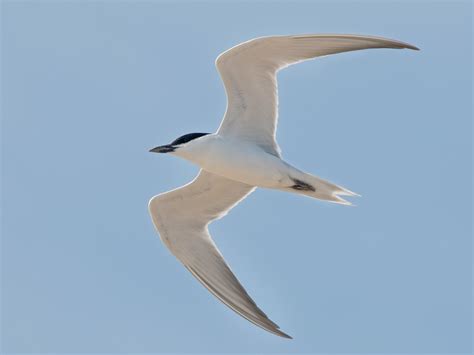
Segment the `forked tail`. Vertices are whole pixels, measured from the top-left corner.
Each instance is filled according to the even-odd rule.
[[[352,203],[339,196],[361,196],[345,188],[315,176],[300,172],[297,177],[290,176],[290,179],[295,183],[287,189],[293,192],[315,198],[317,199],[331,202],[346,205],[352,205]]]

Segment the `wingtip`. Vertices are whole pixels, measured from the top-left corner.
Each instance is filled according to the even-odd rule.
[[[283,338],[288,339],[293,339],[293,337],[279,330],[278,329],[278,334],[276,334]]]
[[[392,47],[391,45],[391,48],[398,49],[407,49],[419,51],[420,49],[418,47],[408,43],[399,41],[395,43],[394,42]]]
[[[416,46],[406,42],[398,41],[398,43],[399,47],[397,48],[403,49],[407,49],[419,51],[420,49],[420,48]]]
[[[420,48],[413,45],[407,44],[406,49],[417,50],[415,51],[420,51]]]

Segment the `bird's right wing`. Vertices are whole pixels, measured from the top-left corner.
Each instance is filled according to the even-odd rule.
[[[162,240],[169,249],[200,282],[217,298],[241,316],[270,332],[283,337],[290,337],[281,331],[278,326],[267,317],[249,296],[227,264],[208,233],[208,224],[212,221],[221,217],[253,191],[254,187],[218,176],[202,170],[198,176],[190,183],[180,188],[155,196],[150,200],[149,209],[154,224],[159,233]]]
[[[281,69],[293,64],[306,60],[322,56],[338,53],[373,48],[401,48],[419,49],[409,44],[394,40],[379,37],[355,35],[317,34],[313,35],[279,36],[257,38],[240,44],[222,53],[216,60],[216,65],[224,84],[227,96],[227,110],[218,131],[219,134],[234,136],[254,142],[270,153],[278,155],[279,149],[275,139],[275,134],[277,123],[278,105],[276,73]]]

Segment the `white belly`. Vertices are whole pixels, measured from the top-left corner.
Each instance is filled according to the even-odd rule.
[[[197,164],[203,169],[212,173],[245,183],[254,186],[258,186],[270,188],[277,188],[291,183],[288,174],[290,168],[287,164],[277,157],[267,153],[257,146],[243,141],[221,137],[216,135],[204,137],[188,150],[179,152],[179,148],[176,153],[184,158]]]

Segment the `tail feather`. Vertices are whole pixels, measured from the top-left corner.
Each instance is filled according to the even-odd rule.
[[[334,195],[326,196],[322,195],[318,197],[319,196],[310,196],[312,197],[330,202],[345,205],[349,205],[349,206],[353,205],[351,202],[344,199],[338,195],[336,194],[332,194]]]
[[[351,203],[340,196],[347,196],[352,197],[356,196],[360,197],[360,195],[349,190],[341,186],[335,184],[328,181],[312,175],[304,173],[300,173],[302,174],[292,179],[300,183],[290,187],[293,192],[321,200],[344,205],[354,205]],[[301,182],[303,182],[304,186],[309,186],[313,188],[295,188],[295,186],[301,187]]]
[[[340,187],[340,190],[338,191],[337,192],[338,195],[348,196],[361,197],[361,195],[353,192],[345,188]]]

